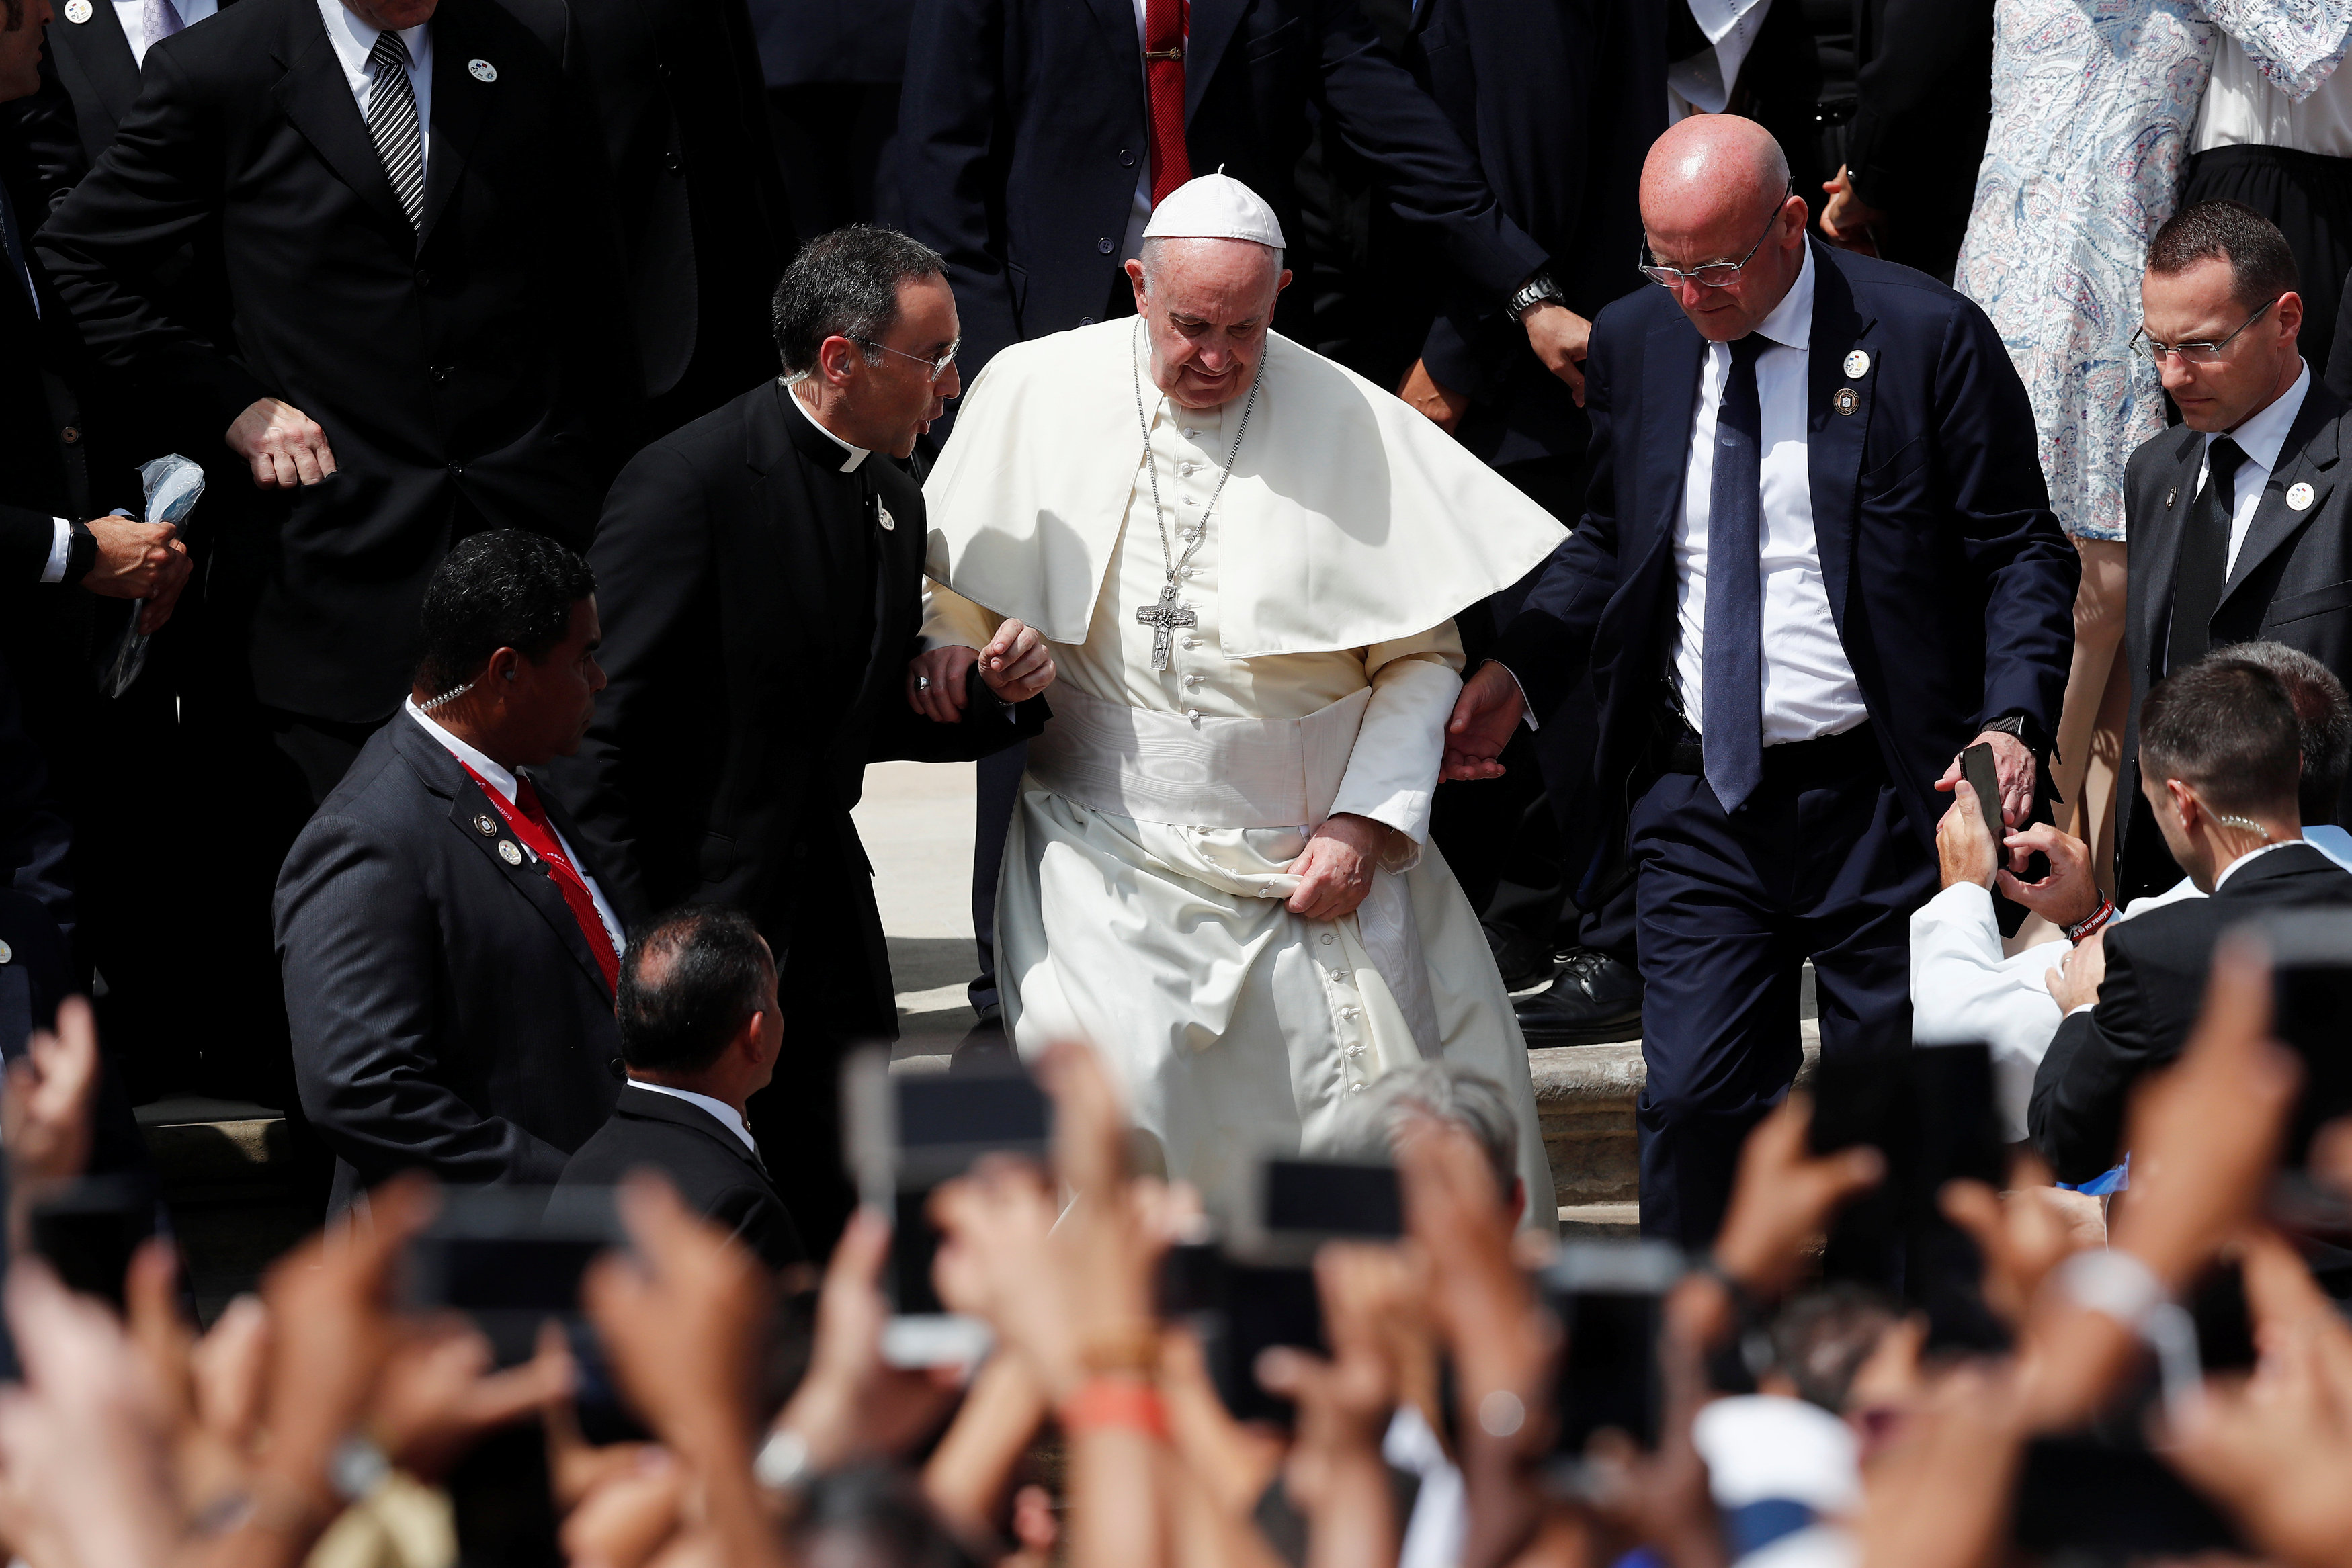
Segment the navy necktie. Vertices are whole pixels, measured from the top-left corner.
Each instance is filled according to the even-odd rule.
[[[1761,777],[1760,407],[1754,364],[1770,340],[1753,331],[1730,345],[1731,363],[1717,414],[1706,537],[1706,576],[1702,627],[1702,752],[1706,777],[1726,813],[1736,811],[1753,793]]]

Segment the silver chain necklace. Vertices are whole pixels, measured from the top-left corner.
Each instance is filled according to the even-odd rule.
[[[1153,627],[1152,670],[1164,671],[1169,666],[1172,630],[1197,625],[1197,612],[1178,602],[1178,579],[1205,538],[1209,518],[1233,470],[1262,377],[1263,361],[1253,379],[1225,464],[1210,501],[1181,558],[1175,555],[1166,528],[1150,437],[1150,422],[1140,385],[1140,323],[1139,319],[1131,340],[1131,377],[1143,445],[1143,463],[1149,476],[1166,580],[1156,603],[1137,607],[1137,622]]]

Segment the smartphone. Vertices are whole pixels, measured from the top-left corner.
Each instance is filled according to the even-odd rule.
[[[489,1340],[499,1365],[518,1364],[532,1356],[541,1327],[551,1319],[569,1327],[580,1320],[580,1281],[595,1257],[628,1246],[609,1188],[446,1187],[434,1219],[410,1243],[399,1281],[404,1304],[415,1311],[455,1311],[469,1316]]]
[[[2273,966],[2273,1009],[2272,1034],[2300,1057],[2305,1081],[2283,1150],[2284,1164],[2292,1170],[2306,1165],[2312,1139],[2321,1125],[2352,1113],[2352,909],[2309,909],[2260,922],[2257,930],[2269,947]]]
[[[1402,1193],[1395,1166],[1381,1163],[1335,1161],[1298,1157],[1266,1157],[1255,1170],[1253,1199],[1234,1234],[1237,1245],[1254,1256],[1278,1253],[1291,1262],[1309,1261],[1315,1249],[1328,1239],[1393,1240],[1404,1234]]]
[[[103,1176],[80,1178],[33,1205],[29,1216],[30,1249],[47,1260],[68,1289],[105,1299],[120,1311],[125,1307],[126,1272],[136,1249],[157,1233],[157,1204],[153,1185],[143,1176]]]
[[[2198,1557],[2209,1552],[2242,1553],[2245,1545],[2224,1516],[2144,1446],[2074,1436],[2031,1439],[2023,1457],[2011,1514],[2013,1544],[2028,1552],[2057,1558],[2077,1552],[2093,1554],[2098,1562]]]
[[[1569,1243],[1540,1278],[1544,1291],[1562,1325],[1567,1343],[1557,1373],[1556,1396],[1559,1419],[1553,1448],[1555,1465],[1576,1469],[1592,1436],[1604,1429],[1622,1430],[1646,1452],[1656,1448],[1664,1414],[1663,1375],[1658,1354],[1664,1295],[1683,1275],[1686,1264],[1681,1251],[1664,1242]]]
[[[2234,1260],[2214,1263],[2191,1289],[2186,1305],[2193,1328],[2201,1372],[2252,1371],[2258,1361],[2252,1312],[2245,1292],[2242,1266]]]
[[[979,1320],[948,1312],[937,1296],[931,1272],[940,1239],[927,1212],[931,1192],[992,1152],[1046,1157],[1051,1135],[1051,1103],[1013,1060],[993,1071],[951,1073],[891,1073],[887,1047],[870,1047],[854,1055],[843,1073],[849,1164],[864,1202],[893,1215],[891,1253],[884,1281],[894,1312],[883,1333],[883,1359],[901,1367],[966,1364],[981,1360],[990,1347],[990,1333]]]
[[[2001,796],[1993,748],[1989,743],[1973,743],[1959,754],[1963,777],[1974,791],[1997,854],[2005,862],[2004,841],[2008,831],[2003,819]]]

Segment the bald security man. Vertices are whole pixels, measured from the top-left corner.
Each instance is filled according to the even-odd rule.
[[[1704,1248],[1718,1228],[1745,1134],[1789,1086],[1801,1061],[1801,971],[1812,961],[1824,1054],[1895,1051],[1909,1045],[1907,917],[1938,888],[1933,834],[1963,747],[1980,740],[1995,748],[2005,820],[2022,822],[2068,674],[2077,561],[2047,507],[2027,397],[1992,329],[1975,305],[1923,274],[1807,240],[1807,214],[1775,141],[1746,119],[1705,115],[1680,121],[1652,147],[1640,184],[1648,287],[1608,306],[1597,319],[1587,369],[1592,474],[1584,517],[1461,696],[1448,727],[1447,777],[1484,779],[1527,710],[1547,714],[1590,668],[1603,704],[1594,780],[1634,863],[1646,1085],[1638,1108],[1643,1232]]]

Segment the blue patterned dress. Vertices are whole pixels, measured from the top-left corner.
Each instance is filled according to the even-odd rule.
[[[2262,72],[2298,102],[2317,88],[2345,55],[2352,0],[2000,0],[1996,12],[1991,131],[1954,282],[1989,313],[2025,383],[2036,414],[2042,460],[2056,517],[2071,534],[2094,540],[2124,538],[2122,481],[2129,453],[2165,423],[2157,371],[2127,349],[2140,319],[2138,284],[2149,240],[2171,211],[2216,47],[2216,24],[2239,41]]]

